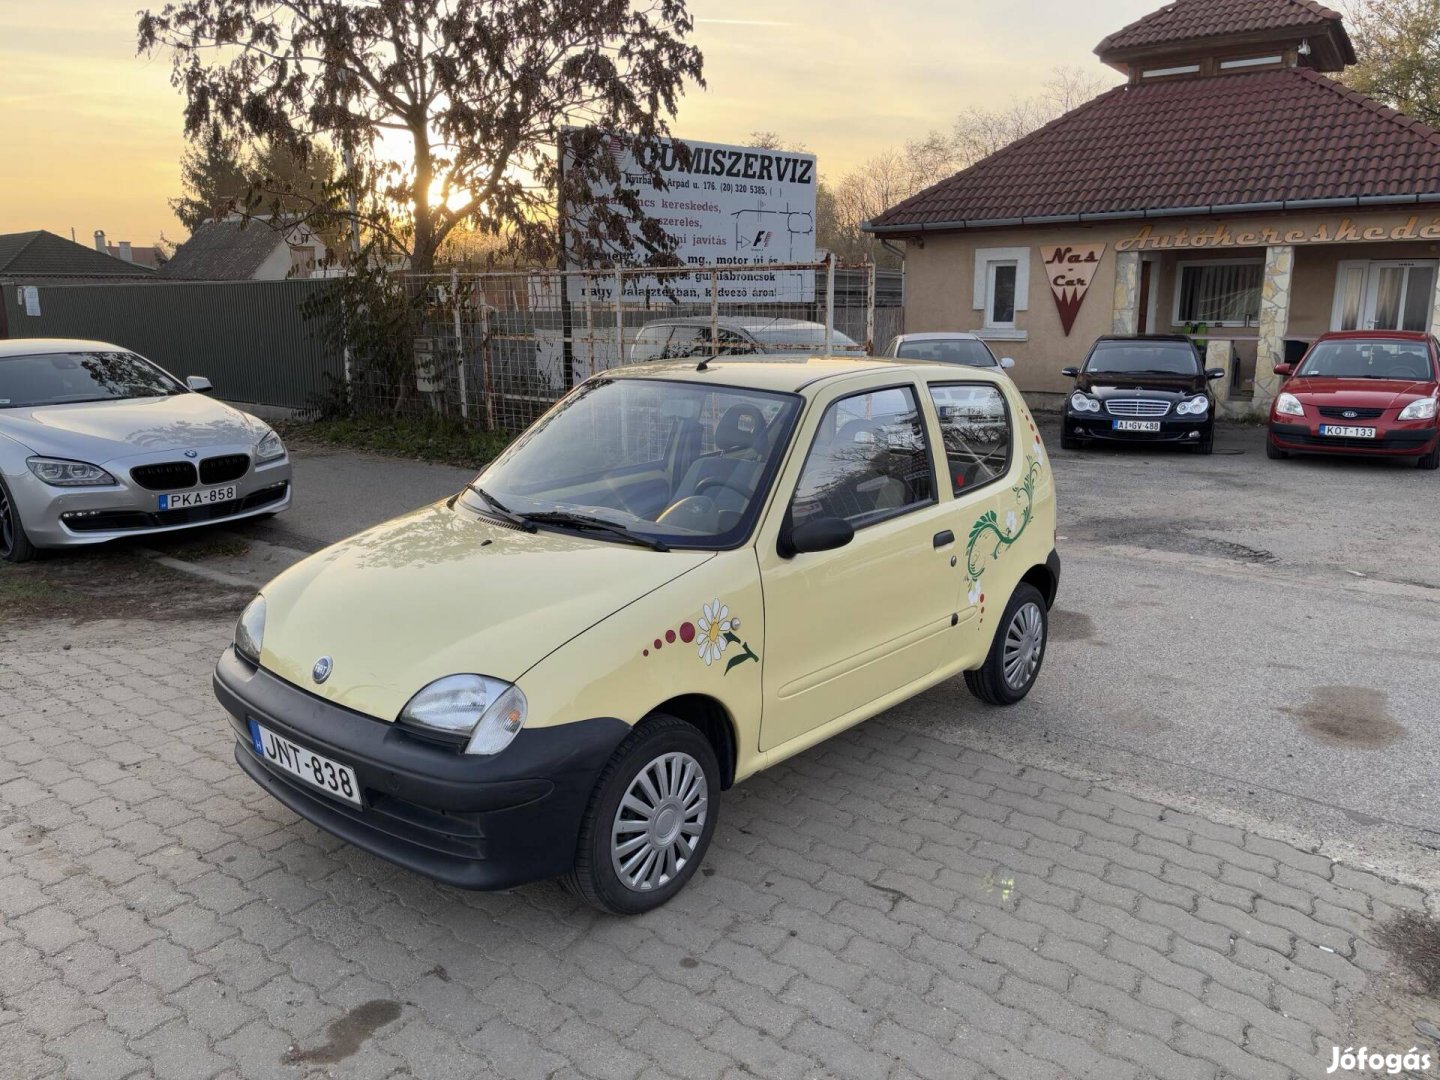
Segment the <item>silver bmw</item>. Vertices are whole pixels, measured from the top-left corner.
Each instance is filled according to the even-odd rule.
[[[0,558],[16,563],[30,558],[37,548],[68,547],[272,514],[290,507],[291,467],[282,439],[259,419],[208,397],[210,381],[193,375],[183,382],[134,352],[109,343],[65,339],[0,340]]]

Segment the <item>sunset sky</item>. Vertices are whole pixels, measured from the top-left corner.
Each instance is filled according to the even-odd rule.
[[[941,127],[968,106],[996,107],[1034,92],[1057,64],[1082,65],[1103,71],[1090,50],[1106,33],[1161,5],[1161,0],[1094,0],[1086,5],[1046,0],[993,2],[940,0],[690,0],[698,24],[694,39],[705,54],[708,89],[688,95],[673,129],[683,138],[741,142],[753,129],[773,130],[817,153],[822,174],[834,177],[882,150]],[[185,238],[165,200],[177,193],[183,101],[169,83],[169,59],[135,56],[135,0],[0,0],[0,232],[44,228],[89,243],[94,229],[103,228],[112,242]]]

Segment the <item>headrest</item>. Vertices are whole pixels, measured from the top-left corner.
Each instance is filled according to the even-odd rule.
[[[745,449],[764,449],[766,424],[762,413],[758,407],[748,404],[737,404],[730,407],[722,416],[715,430],[714,439],[717,448],[722,451]]]

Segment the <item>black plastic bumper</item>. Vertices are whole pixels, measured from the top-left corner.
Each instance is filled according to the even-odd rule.
[[[499,889],[558,876],[572,869],[581,817],[591,796],[598,774],[630,727],[617,718],[595,718],[549,728],[523,729],[505,751],[493,757],[470,755],[417,738],[397,726],[336,706],[241,660],[231,648],[221,656],[212,684],[237,736],[235,759],[253,779],[299,816],[370,853],[450,885],[472,889]],[[265,763],[253,746],[248,721],[252,719],[298,744],[353,768],[360,783],[363,809],[332,798]]]
[[[1124,431],[1113,429],[1113,421],[1117,418],[1102,414],[1087,413],[1083,414],[1067,411],[1063,420],[1066,433],[1082,438],[1106,440],[1120,442],[1165,443],[1198,443],[1213,426],[1213,416],[1209,415],[1192,420],[1171,417],[1159,419],[1160,431],[1150,432]]]
[[[1304,424],[1271,423],[1270,428],[1271,435],[1276,445],[1284,449],[1338,453],[1381,453],[1399,456],[1421,455],[1428,452],[1435,442],[1438,435],[1434,429],[1409,429],[1391,430],[1379,433],[1377,438],[1365,438],[1321,436]]]

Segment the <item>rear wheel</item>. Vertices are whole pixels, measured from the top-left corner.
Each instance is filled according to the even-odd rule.
[[[568,888],[591,905],[614,914],[639,914],[658,907],[676,895],[697,870],[714,833],[721,777],[712,745],[695,727],[671,715],[655,714],[638,726],[621,743],[600,776],[582,822],[574,869],[564,881]]]
[[[1013,594],[1000,621],[988,655],[979,669],[965,673],[966,687],[979,699],[993,705],[1011,705],[1027,696],[1041,669],[1048,640],[1048,615],[1044,599],[1038,589],[1027,583],[1020,583]]]
[[[1277,447],[1271,438],[1267,436],[1266,443],[1266,449],[1267,457],[1273,460],[1285,459],[1289,457],[1289,453]]]
[[[34,557],[36,550],[26,534],[16,507],[4,482],[0,480],[0,559],[15,563],[25,562]]]
[[[1420,469],[1429,470],[1433,470],[1440,469],[1440,440],[1437,440],[1436,446],[1428,453],[1420,457],[1417,461],[1417,465]]]

